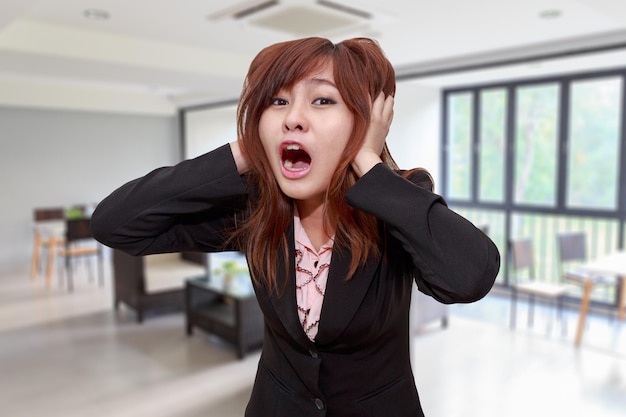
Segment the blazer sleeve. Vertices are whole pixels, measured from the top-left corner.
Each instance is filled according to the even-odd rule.
[[[489,237],[467,220],[448,208],[443,198],[404,178],[393,171],[381,162],[360,178],[347,194],[347,200],[350,205],[373,215],[387,224],[392,235],[399,239],[406,251],[410,256],[417,271],[415,277],[419,290],[444,303],[465,302],[475,301],[485,296],[493,286],[500,266],[500,255],[497,248]]]
[[[224,146],[194,159],[186,160],[174,166],[157,169],[120,187],[99,203],[91,218],[92,235],[103,244],[136,255],[194,250],[210,252],[229,249],[223,246],[225,238],[224,231],[233,226],[234,216],[243,209],[247,200],[246,182],[237,170],[229,145]]]

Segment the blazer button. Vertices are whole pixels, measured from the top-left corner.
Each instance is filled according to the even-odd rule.
[[[318,352],[314,351],[316,350],[310,349],[309,352],[312,358],[313,358],[317,359],[319,356]]]
[[[314,401],[315,405],[319,411],[324,409],[324,403],[321,399],[317,398]]]

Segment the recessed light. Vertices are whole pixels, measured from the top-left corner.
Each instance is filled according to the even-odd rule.
[[[539,13],[539,17],[543,19],[556,19],[562,16],[562,11],[557,9],[546,9],[548,10],[544,10]]]
[[[86,9],[83,13],[84,17],[94,20],[107,20],[110,18],[110,14],[106,10],[98,9]]]

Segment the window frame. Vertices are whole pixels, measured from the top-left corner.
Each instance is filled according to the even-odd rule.
[[[521,215],[542,216],[549,218],[564,216],[583,218],[587,220],[614,221],[618,223],[616,249],[623,249],[626,222],[626,68],[601,71],[591,71],[560,75],[460,86],[443,89],[441,93],[441,176],[441,193],[452,209],[490,211],[498,213],[504,217],[502,235],[496,240],[502,255],[501,279],[495,285],[509,287],[507,242],[512,238],[514,218]],[[619,158],[616,175],[619,176],[617,186],[617,205],[614,209],[566,207],[566,199],[570,116],[571,102],[571,86],[576,82],[610,77],[621,78],[621,109],[619,114],[621,121],[618,132]],[[549,83],[557,83],[559,88],[557,122],[557,149],[558,155],[556,163],[556,201],[554,206],[541,206],[515,203],[513,192],[514,181],[517,97],[516,92],[519,87],[539,85]],[[504,176],[505,194],[502,202],[479,200],[480,174],[480,144],[481,90],[502,89],[506,90],[505,119],[506,151],[504,158]],[[448,104],[450,94],[468,93],[472,94],[473,108],[471,133],[472,152],[470,188],[470,199],[453,199],[448,192],[450,170],[448,164],[449,159]],[[556,239],[546,235],[544,239]]]

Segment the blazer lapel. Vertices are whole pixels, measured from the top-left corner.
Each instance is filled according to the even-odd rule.
[[[271,295],[269,298],[273,307],[282,323],[292,337],[299,343],[304,346],[311,343],[304,331],[299,320],[296,301],[295,254],[295,244],[293,223],[291,223],[286,232],[288,249],[288,269],[286,272],[282,267],[285,263],[281,252],[278,259],[279,265],[277,279],[277,287],[281,296]]]
[[[323,345],[331,342],[340,335],[349,324],[356,313],[372,282],[379,264],[375,259],[370,258],[363,268],[358,268],[351,280],[346,280],[351,261],[351,252],[346,248],[334,247],[333,251],[325,295],[320,320],[318,334],[316,338],[316,343]]]

